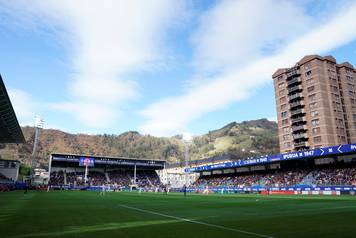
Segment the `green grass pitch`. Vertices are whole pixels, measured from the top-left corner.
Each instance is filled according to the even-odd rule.
[[[215,238],[232,237],[250,238],[259,237],[356,237],[356,197],[346,196],[342,197],[310,196],[259,196],[257,201],[257,195],[197,195],[191,194],[185,197],[177,193],[168,195],[148,193],[108,193],[104,196],[99,196],[98,192],[76,191],[29,192],[25,195],[19,191],[0,194],[0,238],[17,237],[77,237],[96,237],[105,238],[118,237],[122,238],[129,237],[145,238],[150,237],[160,238],[173,237]]]

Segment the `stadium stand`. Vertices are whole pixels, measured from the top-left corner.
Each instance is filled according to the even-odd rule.
[[[130,189],[134,188],[148,190],[152,190],[162,185],[159,177],[156,171],[164,168],[164,161],[125,158],[121,157],[101,157],[78,155],[52,154],[49,166],[50,170],[50,178],[49,185],[53,188],[57,189],[59,188],[82,189],[97,189],[103,185],[123,189]],[[85,166],[81,161],[85,161],[84,160],[92,162]],[[85,175],[87,169],[87,182],[85,182]]]
[[[356,185],[356,164],[352,167],[340,168],[335,167],[314,169],[299,169],[280,171],[268,171],[249,173],[223,175],[201,176],[191,187],[203,187],[207,186],[212,187],[240,187],[240,188],[253,186],[276,187],[282,187],[300,185],[317,185],[321,186],[340,185]]]
[[[223,163],[209,164],[191,167],[184,170],[189,173],[199,173],[199,178],[188,187],[191,192],[196,192],[247,193],[300,194],[334,195],[349,194],[353,195],[356,194],[356,144],[345,144],[335,146],[319,148],[309,150],[273,155],[267,155],[262,157],[242,159]]]
[[[128,187],[134,183],[133,180],[132,171],[117,170],[110,172],[109,181],[104,173],[99,172],[95,171],[89,173],[88,178],[88,183],[92,186],[112,185],[116,185],[122,187]],[[60,170],[62,171],[56,171],[51,173],[50,185],[55,186],[71,185],[76,186],[84,186],[84,172],[68,172]],[[156,172],[147,170],[149,171],[137,171],[136,178],[136,185],[141,188],[150,189],[161,186],[160,180]]]

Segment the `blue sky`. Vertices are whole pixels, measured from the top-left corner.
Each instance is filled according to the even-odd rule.
[[[306,54],[331,54],[340,62],[347,61],[356,66],[356,1],[347,0],[335,2],[306,0],[296,1],[260,0],[232,1],[176,1],[162,0],[140,1],[39,1],[0,1],[0,72],[7,87],[21,125],[32,125],[36,114],[44,118],[46,128],[54,128],[75,133],[104,133],[117,134],[130,130],[157,136],[168,136],[184,133],[198,135],[221,127],[230,122],[263,118],[276,119],[274,95],[271,76],[277,68],[291,66]]]

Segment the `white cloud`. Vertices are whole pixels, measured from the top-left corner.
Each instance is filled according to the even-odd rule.
[[[116,110],[112,107],[108,105],[99,103],[84,102],[80,102],[76,101],[75,103],[59,103],[51,105],[51,108],[62,111],[72,113],[76,119],[80,121],[91,128],[101,129],[106,127],[112,124],[119,119],[119,115]]]
[[[199,70],[207,70],[218,71],[240,67],[245,64],[266,54],[270,54],[276,50],[287,41],[295,38],[301,33],[313,25],[312,18],[304,14],[304,10],[302,5],[302,1],[285,1],[263,0],[254,1],[248,0],[237,1],[225,0],[216,5],[215,7],[203,14],[200,20],[200,27],[194,35],[193,40],[195,48],[195,62]]]
[[[136,99],[139,95],[136,82],[123,79],[124,74],[137,69],[142,70],[157,61],[161,61],[165,48],[165,33],[167,29],[179,14],[184,6],[177,1],[158,0],[142,1],[136,0],[74,1],[70,0],[54,1],[47,1],[35,0],[30,2],[26,1],[20,1],[8,4],[14,15],[18,9],[19,18],[28,25],[33,25],[45,31],[50,31],[61,43],[66,49],[71,60],[73,71],[72,77],[68,85],[70,101],[56,103],[51,107],[70,113],[78,120],[91,128],[100,127],[109,127],[119,116],[121,106],[131,100]],[[77,115],[81,111],[85,116]],[[86,115],[91,114],[90,120]]]
[[[275,122],[278,122],[278,120],[276,116],[274,117],[267,118],[267,120]]]
[[[327,22],[316,28],[312,28],[310,32],[303,34],[294,40],[290,40],[284,45],[279,47],[274,55],[267,57],[261,57],[241,69],[228,68],[218,75],[213,77],[206,83],[201,86],[195,86],[182,95],[177,97],[173,97],[164,99],[147,107],[142,111],[142,115],[146,118],[146,122],[141,126],[141,130],[145,133],[157,135],[173,135],[185,130],[188,123],[206,113],[221,109],[227,106],[231,103],[245,98],[251,95],[258,87],[271,80],[271,76],[277,68],[284,67],[289,67],[306,54],[324,53],[336,48],[353,40],[356,38],[356,4],[355,3],[340,11]],[[207,62],[219,60],[221,55],[208,52],[209,56]],[[236,24],[236,29],[253,19],[252,13],[249,18]],[[284,13],[280,21],[290,22],[294,20],[287,17],[290,14]],[[273,26],[263,24],[258,27],[264,32],[267,30],[261,28],[273,29]],[[255,42],[251,46],[246,42],[242,45],[236,45],[236,47],[246,47],[251,50]],[[218,41],[212,43],[211,47],[222,47],[214,44],[219,44],[224,45],[224,41]],[[230,58],[229,54],[226,58],[226,64],[230,65]],[[234,47],[231,45],[227,44],[227,49]],[[277,14],[274,10],[269,14]],[[271,9],[265,6],[265,11]],[[209,22],[214,22],[214,19],[209,19]],[[222,11],[220,14],[226,14]]]
[[[18,120],[21,125],[33,125],[34,121],[35,114],[34,113],[34,109],[36,106],[36,104],[28,93],[22,90],[18,89],[9,89],[8,92],[11,102]]]

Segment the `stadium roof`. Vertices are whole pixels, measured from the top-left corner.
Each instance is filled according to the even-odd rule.
[[[14,111],[9,97],[5,86],[1,76],[0,74],[0,143],[24,143],[25,141],[22,131],[17,119]]]
[[[135,166],[153,169],[163,169],[165,166],[165,160],[140,159],[136,158],[118,157],[99,156],[87,155],[64,154],[60,153],[51,153],[50,166],[53,167],[80,167],[80,159],[85,158],[90,158],[94,159],[94,167],[131,167]]]
[[[329,157],[342,156],[354,154],[356,155],[356,144],[344,144],[342,145],[333,146],[327,147],[323,147],[309,150],[292,152],[274,155],[268,155],[263,157],[243,159],[237,161],[199,166],[185,169],[185,172],[197,172],[227,169],[252,166],[285,161],[294,160],[302,160],[312,158],[322,158]]]

